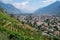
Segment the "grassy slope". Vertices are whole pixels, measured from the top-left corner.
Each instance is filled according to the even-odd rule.
[[[0,10],[0,36],[1,40],[9,40],[9,39],[11,34],[12,36],[12,38],[10,40],[47,40],[49,39],[45,36],[41,35],[41,33],[39,33],[34,30],[33,31],[33,27],[32,29],[29,25],[25,24],[23,24],[17,20],[13,18],[12,18],[4,12]],[[45,39],[45,37],[46,37],[46,38]]]

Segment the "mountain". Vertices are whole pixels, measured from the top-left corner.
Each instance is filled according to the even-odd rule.
[[[6,12],[12,14],[10,13],[16,14],[20,14],[21,12],[21,11],[12,5],[10,4],[6,4],[0,1],[0,8],[3,8]]]
[[[35,11],[35,13],[42,14],[58,14],[59,16],[60,10],[60,1],[57,1],[43,8],[40,8]]]

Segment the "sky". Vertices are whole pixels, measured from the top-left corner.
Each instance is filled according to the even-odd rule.
[[[23,10],[21,11],[27,13],[31,12],[31,13],[38,9],[38,8],[42,8],[51,4],[57,1],[60,1],[58,0],[0,0],[1,1],[7,4],[9,4],[7,3],[11,4],[17,8],[21,10]]]

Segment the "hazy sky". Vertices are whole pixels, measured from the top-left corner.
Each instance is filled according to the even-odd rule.
[[[1,1],[5,3],[9,3],[13,5],[17,8],[23,10],[23,12],[34,12],[36,9],[44,7],[53,3],[57,1],[58,0],[0,0]]]

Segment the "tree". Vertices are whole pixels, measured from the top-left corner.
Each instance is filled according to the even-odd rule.
[[[41,24],[39,27],[38,25],[38,30],[42,29],[41,28]]]
[[[12,14],[10,14],[10,17],[14,17],[14,15]]]
[[[2,7],[1,9],[0,7],[0,11],[3,12],[4,12]]]

